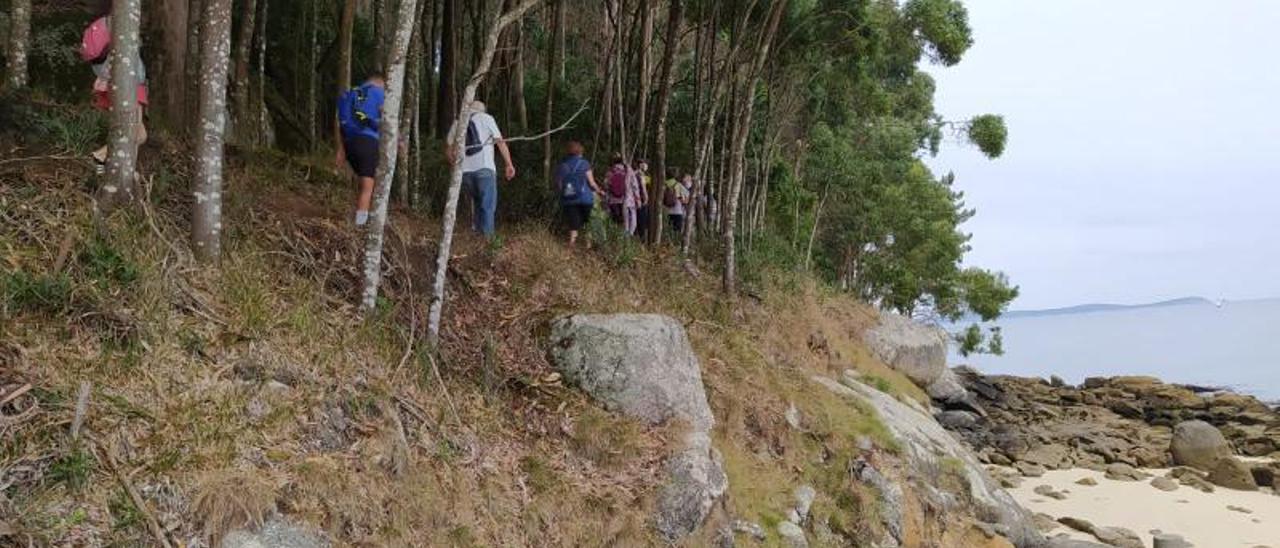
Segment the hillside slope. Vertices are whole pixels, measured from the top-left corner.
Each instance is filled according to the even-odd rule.
[[[925,401],[924,392],[877,360],[858,341],[876,313],[846,296],[826,290],[800,274],[773,273],[756,283],[755,298],[723,301],[712,272],[691,276],[668,249],[651,250],[606,238],[592,251],[567,249],[545,226],[507,226],[495,245],[464,235],[456,245],[441,345],[431,350],[419,341],[437,222],[403,209],[392,213],[381,304],[372,318],[359,318],[352,307],[358,288],[360,235],[347,221],[348,189],[323,163],[266,153],[235,152],[229,161],[224,262],[216,271],[193,263],[185,241],[189,163],[172,143],[154,142],[143,153],[149,204],[119,213],[95,229],[89,197],[91,167],[76,158],[91,132],[79,111],[32,108],[5,120],[55,129],[0,136],[8,160],[0,164],[0,385],[7,396],[0,406],[0,545],[150,546],[161,536],[185,546],[211,546],[233,529],[253,526],[274,515],[313,528],[339,546],[660,546],[650,524],[654,493],[678,426],[650,427],[607,412],[560,379],[548,362],[544,339],[549,321],[570,312],[639,312],[667,314],[683,323],[701,363],[707,396],[718,424],[712,435],[729,477],[729,494],[689,545],[723,543],[747,522],[762,526],[766,545],[775,545],[799,484],[817,491],[806,533],[818,545],[865,545],[885,538],[884,493],[853,474],[854,464],[871,462],[901,488],[897,536],[905,546],[1004,546],[998,538],[977,533],[972,513],[939,513],[916,493],[920,482],[902,462],[899,443],[869,408],[813,384],[813,375],[836,377],[849,368],[901,401]],[[82,427],[76,403],[82,385],[90,388]],[[758,543],[751,534],[737,533],[738,543]]]

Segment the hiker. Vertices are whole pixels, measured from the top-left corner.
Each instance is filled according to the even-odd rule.
[[[337,115],[342,135],[335,152],[335,163],[340,167],[344,159],[353,172],[357,181],[356,209],[354,222],[356,226],[364,226],[368,220],[379,160],[380,135],[379,131],[385,94],[385,76],[380,72],[372,72],[364,83],[343,93],[337,104]]]
[[[83,33],[80,54],[82,60],[89,63],[96,78],[92,86],[93,108],[104,111],[110,111],[112,107],[111,88],[111,16],[113,5],[112,0],[102,0],[96,13],[96,17]],[[145,125],[145,110],[148,104],[148,92],[145,67],[140,56],[134,58],[133,63],[137,70],[137,82],[136,99],[139,105],[136,129],[138,145],[143,145],[148,137]],[[109,144],[105,144],[90,154],[98,175],[105,173],[109,151]]]
[[[636,161],[634,165],[634,169],[637,175],[636,179],[639,186],[640,191],[637,195],[639,199],[636,211],[636,226],[633,233],[645,240],[648,236],[648,231],[650,224],[650,207],[649,190],[651,182],[651,178],[648,173],[649,167],[646,160],[641,159]]]
[[[677,180],[678,171],[674,168],[668,168],[663,199],[663,204],[667,209],[669,223],[676,234],[681,234],[683,230],[685,214],[685,207],[689,200],[689,191],[681,181]]]
[[[494,118],[486,112],[486,105],[480,101],[473,101],[470,106],[471,115],[466,127],[465,147],[461,161],[463,175],[462,188],[471,199],[473,207],[473,229],[487,238],[492,236],[495,229],[495,214],[497,202],[496,167],[493,150],[495,146],[501,154],[505,163],[505,180],[510,181],[516,176],[516,170],[509,149]],[[459,152],[454,145],[458,129],[456,125],[449,130],[445,151],[449,163],[454,166],[459,160]]]
[[[607,201],[611,218],[623,226],[627,234],[634,235],[636,228],[636,220],[638,204],[642,201],[642,197],[638,174],[627,165],[621,155],[616,155],[612,158],[610,170],[607,177]]]
[[[596,184],[590,162],[583,157],[584,147],[580,141],[573,140],[566,143],[565,156],[555,172],[554,181],[556,186],[555,190],[560,198],[561,209],[569,228],[569,244],[572,248],[576,243],[579,233],[589,220],[594,204],[594,194],[604,195],[604,191]]]

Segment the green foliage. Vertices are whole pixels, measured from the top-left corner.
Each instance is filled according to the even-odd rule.
[[[94,457],[87,451],[79,447],[75,447],[53,462],[49,467],[48,477],[52,482],[65,484],[72,489],[79,489],[85,485],[94,468]]]
[[[927,50],[934,61],[949,66],[957,64],[965,52],[973,45],[972,30],[969,25],[967,10],[960,1],[952,0],[909,0],[904,9],[907,20],[915,27],[924,41]]]
[[[70,280],[65,274],[49,275],[38,275],[22,270],[18,270],[9,273],[1,280],[0,287],[3,291],[4,301],[6,308],[19,312],[55,314],[62,311],[69,305],[72,293]]]
[[[963,356],[969,356],[975,354],[982,354],[1003,355],[1003,340],[1000,326],[990,326],[985,333],[981,325],[975,323],[968,326],[960,332],[953,334],[953,338],[957,345],[958,352]]]
[[[133,283],[138,277],[138,267],[131,261],[124,257],[109,243],[99,238],[92,241],[87,248],[80,253],[79,260],[87,275],[96,282],[125,286]]]
[[[975,117],[968,123],[968,139],[990,158],[999,158],[1003,153],[1007,144],[1008,132],[1003,116],[988,114]]]

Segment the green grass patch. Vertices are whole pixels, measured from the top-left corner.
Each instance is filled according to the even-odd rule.
[[[66,309],[70,303],[72,292],[70,279],[65,274],[47,275],[39,275],[21,270],[6,274],[1,283],[6,307],[15,312],[56,314]]]

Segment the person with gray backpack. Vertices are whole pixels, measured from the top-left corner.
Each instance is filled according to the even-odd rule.
[[[446,143],[445,154],[451,166],[461,161],[462,173],[462,189],[471,199],[473,206],[473,227],[475,231],[490,238],[495,230],[495,214],[497,202],[496,167],[494,156],[495,145],[502,156],[506,166],[504,175],[508,182],[515,177],[516,171],[509,149],[494,118],[486,112],[484,103],[474,100],[470,106],[471,116],[465,128],[466,134],[465,150],[459,152],[454,145],[459,128],[455,126],[450,129]]]

